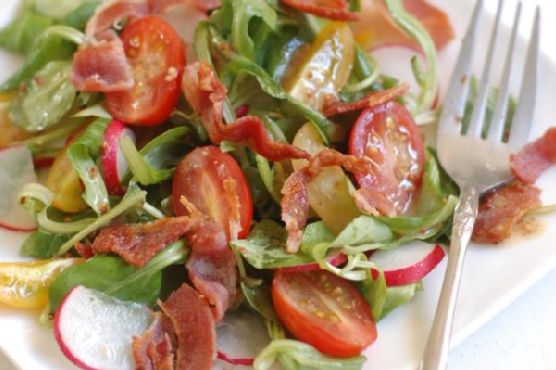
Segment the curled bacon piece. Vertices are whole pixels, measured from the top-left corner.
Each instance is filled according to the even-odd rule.
[[[324,18],[341,21],[352,21],[360,19],[358,15],[349,11],[349,3],[345,0],[282,0],[283,3],[304,13],[312,14]]]
[[[132,68],[127,59],[122,42],[112,28],[121,26],[125,20],[129,23],[141,17],[151,14],[158,14],[166,12],[171,7],[181,4],[197,8],[202,12],[206,12],[220,6],[220,0],[210,0],[206,1],[196,0],[110,0],[98,7],[95,13],[88,22],[86,28],[86,41],[74,55],[72,81],[77,90],[81,91],[102,92],[110,92],[125,91],[131,89],[135,84]],[[181,33],[192,39],[194,26],[186,25],[187,26]],[[205,14],[201,12],[194,20],[204,19]]]
[[[95,239],[92,245],[92,249],[96,252],[105,253],[114,253],[120,256],[128,263],[141,268],[166,246],[174,242],[187,233],[191,227],[191,220],[187,217],[178,217],[176,218],[167,218],[143,224],[124,224],[111,226],[102,230]]]
[[[517,154],[512,155],[510,159],[510,164],[513,176],[518,179],[526,183],[534,183],[541,175],[548,168],[556,163],[556,127],[552,127],[543,136],[534,142],[528,144]]]
[[[416,50],[420,49],[419,45],[403,30],[399,28],[390,15],[384,0],[362,0],[362,9],[360,15],[360,21],[353,23],[352,27],[356,38],[359,43],[368,50],[374,50],[381,47],[390,46],[401,46]],[[454,32],[447,14],[441,10],[424,0],[403,0],[403,4],[405,9],[420,21],[430,34],[439,50],[445,47],[454,37]]]
[[[526,212],[531,209],[541,205],[540,197],[541,190],[534,186],[515,181],[484,196],[480,204],[478,216],[474,227],[473,236],[474,241],[480,243],[490,243],[494,244],[502,242],[510,237],[514,226],[522,220]]]
[[[334,101],[326,100],[323,109],[323,114],[328,117],[335,116],[341,114],[362,110],[368,107],[387,103],[405,94],[409,89],[409,84],[403,83],[395,87],[387,90],[371,93],[359,100],[352,103],[346,103],[338,101]]]
[[[209,307],[206,302],[193,288],[184,283],[180,288],[173,293],[165,302],[160,302],[159,304],[163,313],[169,318],[172,323],[174,332],[177,340],[177,350],[175,362],[175,369],[182,370],[211,370],[216,356],[216,337],[214,320]]]
[[[212,142],[218,144],[225,140],[235,142],[244,142],[259,154],[272,161],[280,161],[286,159],[309,159],[309,154],[290,144],[272,141],[263,123],[257,116],[245,116],[228,125],[224,124],[223,117],[224,102],[227,94],[227,89],[218,78],[211,66],[205,62],[197,62],[186,66],[184,73],[182,87],[187,100],[196,113],[200,116]]]
[[[104,92],[124,91],[133,88],[134,82],[132,68],[127,60],[122,41],[112,28],[124,20],[131,21],[139,17],[149,14],[149,5],[144,1],[129,1],[113,0],[102,4],[88,22],[86,28],[86,41],[74,55],[72,81],[77,90],[81,91]]]
[[[154,314],[153,320],[146,331],[141,336],[133,337],[132,347],[136,368],[136,370],[174,370],[174,360],[173,347],[168,326],[163,322],[169,320],[159,312]]]
[[[92,246],[94,251],[104,253],[112,252],[122,257],[126,262],[139,267],[143,266],[165,247],[182,237],[186,238],[192,252],[186,264],[189,276],[195,287],[206,299],[212,308],[215,320],[220,321],[236,294],[236,285],[237,277],[235,256],[229,247],[225,232],[221,225],[211,218],[203,216],[199,213],[192,213],[190,217],[185,216],[158,220],[144,224],[128,224],[112,226],[105,229],[98,235]]]
[[[288,177],[281,191],[283,195],[281,203],[282,213],[281,218],[285,223],[288,234],[288,238],[286,244],[286,248],[289,253],[296,253],[299,249],[301,241],[302,231],[306,224],[309,212],[308,183],[317,176],[323,168],[328,167],[341,166],[345,169],[355,174],[364,174],[372,171],[373,165],[370,159],[363,157],[358,158],[354,156],[342,154],[332,149],[325,149],[312,158],[307,166],[296,171]],[[372,202],[371,198],[368,202]]]

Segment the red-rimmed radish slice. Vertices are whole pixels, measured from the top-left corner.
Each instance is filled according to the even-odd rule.
[[[36,182],[36,174],[34,168],[32,155],[28,148],[24,146],[18,146],[16,147],[10,147],[0,150],[0,194],[3,194],[0,198],[0,227],[12,231],[28,232],[36,229],[36,222],[33,216],[24,209],[20,204],[18,195],[25,184],[32,182]]]
[[[98,291],[81,286],[76,286],[64,298],[55,315],[54,322],[54,335],[64,355],[80,368],[88,370],[130,370],[135,369],[132,350],[132,340],[134,336],[142,335],[149,326],[151,319],[151,314],[147,306],[134,303],[125,302]]]
[[[391,250],[381,250],[375,251],[369,259],[384,271],[386,282],[388,286],[400,286],[418,282],[422,279],[438,265],[445,256],[445,250],[439,245],[431,244],[420,241],[408,243]]]
[[[222,322],[218,324],[217,331],[217,345],[218,350],[217,355],[218,361],[216,361],[213,370],[222,370],[229,369],[230,365],[252,367],[254,359],[270,342],[264,323],[258,316],[248,311],[235,311],[227,313]]]
[[[120,141],[122,137],[127,136],[131,138],[135,143],[135,135],[133,131],[123,123],[114,119],[106,129],[104,135],[104,141],[101,148],[102,153],[102,157],[101,157],[105,183],[110,194],[121,196],[125,194],[125,188],[122,183],[123,178],[128,168],[127,162],[120,149]]]
[[[311,263],[303,265],[281,268],[284,270],[290,272],[306,272],[319,270],[321,269],[318,263],[314,262],[315,263]],[[347,256],[340,252],[335,255],[328,258],[328,263],[335,267],[341,266],[347,262]]]

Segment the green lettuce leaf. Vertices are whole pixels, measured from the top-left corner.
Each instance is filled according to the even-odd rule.
[[[25,89],[16,96],[10,107],[10,118],[20,127],[30,132],[35,132],[44,130],[58,123],[69,111],[73,106],[76,95],[76,91],[71,82],[72,67],[71,62],[59,61],[49,63],[36,74],[34,78],[30,80]]]
[[[422,290],[422,282],[417,282],[419,283],[410,284],[402,286],[388,287],[386,291],[386,299],[384,304],[381,319],[387,315],[392,311],[397,308],[407,303],[414,297],[416,293]]]
[[[20,255],[26,257],[32,257],[42,259],[52,258],[57,256],[61,246],[71,238],[72,235],[52,233],[40,228],[39,229],[30,234],[21,246]]]
[[[335,358],[329,357],[321,353],[313,347],[305,343],[294,340],[286,339],[275,340],[262,351],[256,358],[253,366],[254,370],[266,370],[270,369],[276,360],[280,358],[280,361],[286,370],[320,370],[324,369],[331,370],[360,370],[367,359],[362,356],[344,359]]]
[[[72,11],[66,14],[63,19],[63,23],[66,25],[83,31],[88,21],[96,11],[97,7],[101,4],[101,0],[87,0],[81,4],[76,8]]]
[[[271,269],[301,265],[307,263],[314,262],[313,258],[303,253],[291,254],[286,252],[285,247],[287,236],[285,229],[275,222],[271,220],[265,219],[255,225],[246,240],[237,240],[231,242],[232,247],[244,257],[250,265],[258,269]]]
[[[374,279],[370,269],[367,273],[367,278],[363,282],[359,283],[359,288],[364,297],[367,301],[372,310],[372,317],[378,322],[382,318],[387,297],[387,288],[385,276],[383,271],[378,270],[378,276]]]
[[[150,185],[159,183],[172,177],[175,169],[174,167],[183,156],[185,144],[184,146],[183,138],[190,130],[186,127],[178,127],[166,131],[143,147],[139,152],[132,140],[128,137],[123,137],[120,143],[120,148],[128,164],[131,173],[137,182],[143,185]]]
[[[103,118],[98,118],[88,126],[84,132],[67,150],[67,155],[72,165],[85,185],[85,189],[84,198],[86,203],[99,215],[105,214],[110,209],[110,205],[107,190],[99,169],[96,164],[96,160],[99,156],[105,130],[110,122],[110,120]]]
[[[255,43],[252,38],[265,32],[265,28],[259,26],[251,35],[250,29],[256,18],[260,19],[270,30],[275,30],[277,22],[277,15],[275,10],[264,0],[233,0],[231,2],[233,13],[233,19],[231,25],[231,38],[235,50],[249,59],[253,61],[255,53]],[[257,42],[257,48],[265,44]]]
[[[21,15],[0,31],[0,47],[9,51],[22,54],[28,54],[33,48],[35,40],[48,28],[54,24],[53,20],[49,17],[42,14],[32,9],[26,9]]]
[[[68,40],[55,33],[49,33],[47,28],[35,41],[29,53],[26,57],[23,65],[14,75],[0,86],[0,91],[10,91],[19,90],[22,83],[34,77],[35,74],[50,62],[54,61],[69,60],[75,50],[75,46],[74,42]]]
[[[126,301],[133,301],[153,305],[160,294],[161,286],[162,270],[174,264],[183,263],[188,255],[188,250],[184,246],[183,242],[179,241],[168,246],[152,259],[142,268],[137,268],[126,263],[120,257],[111,257],[97,256],[90,259],[83,264],[74,266],[65,270],[55,281],[49,289],[49,306],[52,311],[56,310],[66,293],[76,286],[80,285],[100,291]]]

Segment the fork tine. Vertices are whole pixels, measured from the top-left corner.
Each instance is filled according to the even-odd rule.
[[[524,70],[521,91],[512,124],[509,143],[512,149],[519,149],[524,143],[528,141],[535,117],[535,110],[537,94],[538,68],[539,43],[540,35],[540,24],[541,20],[540,7],[537,6],[534,25],[528,51],[526,63]]]
[[[513,60],[513,56],[518,33],[519,26],[522,9],[522,3],[519,1],[514,19],[510,45],[506,58],[506,62],[501,80],[502,85],[501,85],[498,96],[487,138],[495,143],[503,140],[506,118],[506,114],[508,106],[508,101],[510,94],[510,83],[512,74]]]
[[[455,66],[450,81],[442,111],[438,131],[439,131],[438,140],[440,141],[443,133],[459,133],[461,130],[461,125],[463,118],[463,113],[469,89],[469,82],[471,75],[471,69],[477,36],[479,21],[483,11],[483,4],[484,0],[478,0],[475,6],[471,21],[465,37],[462,42],[462,46]]]
[[[501,20],[501,16],[504,8],[504,0],[499,0],[496,18],[490,38],[488,51],[486,57],[482,76],[477,95],[473,103],[473,111],[469,126],[465,134],[471,137],[480,137],[483,130],[484,123],[491,76],[493,68],[493,60],[495,52]]]

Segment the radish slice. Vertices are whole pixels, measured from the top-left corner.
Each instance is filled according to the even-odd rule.
[[[233,312],[228,312],[223,320],[217,329],[218,359],[215,364],[213,370],[220,370],[229,369],[231,364],[237,366],[252,366],[254,359],[270,342],[264,323],[257,315],[249,311],[235,311]]]
[[[314,262],[315,263],[310,263],[303,265],[281,268],[284,270],[290,272],[303,272],[316,271],[321,269],[318,263]],[[328,263],[335,267],[341,266],[347,262],[347,256],[341,252],[333,256],[328,258]]]
[[[36,222],[33,216],[24,209],[20,204],[18,195],[25,184],[32,182],[36,182],[36,174],[34,168],[32,155],[28,148],[24,146],[10,147],[0,151],[0,194],[3,194],[0,198],[0,227],[12,231],[30,232],[36,229]]]
[[[445,256],[445,250],[439,245],[431,244],[420,241],[417,241],[402,245],[397,248],[390,250],[378,250],[371,255],[370,260],[375,263],[384,271],[386,282],[388,286],[400,286],[418,282],[422,279],[438,265]]]
[[[54,331],[55,337],[65,356],[80,368],[90,370],[131,370],[135,368],[132,350],[132,338],[143,334],[147,329],[151,320],[151,314],[147,306],[134,303],[125,302],[98,291],[81,286],[76,286],[64,298],[55,315],[54,322]]]
[[[113,120],[106,129],[104,135],[104,141],[101,148],[102,150],[102,164],[105,182],[108,192],[113,195],[121,196],[125,194],[125,189],[122,184],[123,178],[128,169],[128,166],[124,156],[120,149],[120,141],[122,137],[127,136],[131,138],[135,143],[135,135],[133,131],[120,121]]]

